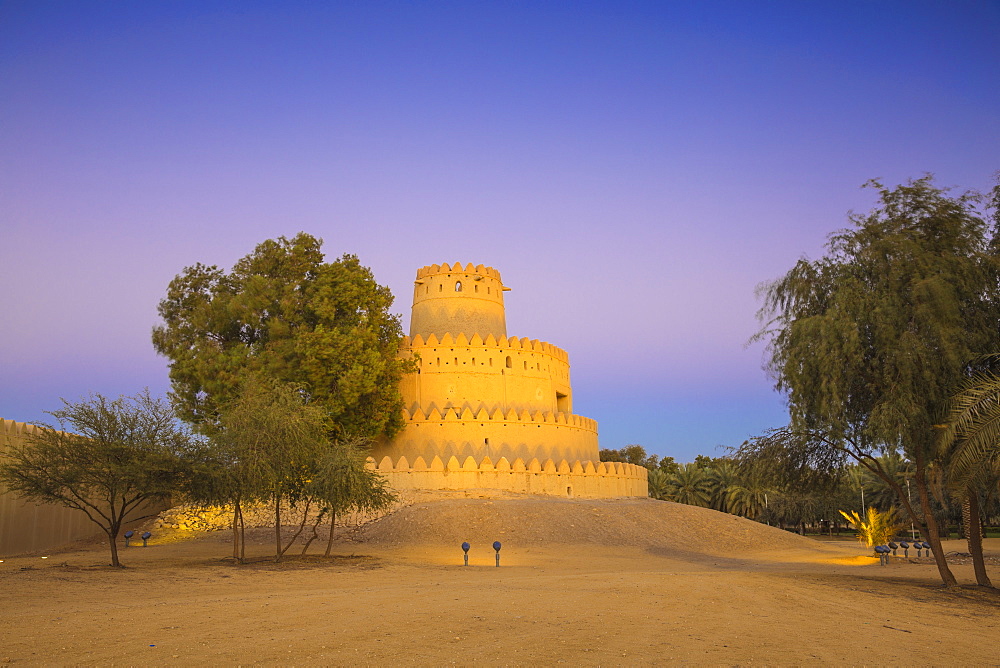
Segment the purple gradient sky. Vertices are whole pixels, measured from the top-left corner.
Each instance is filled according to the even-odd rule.
[[[329,257],[355,252],[395,294],[406,322],[415,268],[455,260],[496,266],[512,290],[507,296],[509,332],[562,346],[571,353],[576,411],[600,421],[603,448],[641,442],[649,451],[687,461],[785,422],[785,406],[761,368],[762,349],[743,345],[756,329],[754,287],[785,272],[801,255],[818,256],[828,233],[845,225],[848,210],[866,211],[874,198],[858,186],[873,176],[892,184],[933,171],[941,184],[986,189],[1000,164],[1000,5],[996,2],[697,2],[379,3],[43,2],[0,3],[0,417],[30,422],[92,390],[112,394],[168,390],[166,362],[153,353],[149,335],[168,281],[186,266],[199,261],[228,268],[262,239],[305,231],[324,238]]]

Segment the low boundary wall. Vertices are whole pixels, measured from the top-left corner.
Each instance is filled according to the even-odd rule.
[[[470,455],[462,462],[452,455],[446,464],[436,455],[428,465],[422,457],[417,457],[411,465],[405,457],[400,457],[395,463],[386,455],[377,464],[373,458],[368,459],[369,467],[380,472],[395,490],[493,490],[578,498],[645,497],[648,493],[647,469],[633,464],[610,462],[575,461],[571,464],[564,459],[557,464],[550,459],[542,463],[533,458],[526,465],[520,457],[512,463],[502,456],[495,465],[488,456],[478,462]]]
[[[21,498],[0,485],[0,557],[49,549],[77,540],[99,536],[105,537],[104,532],[81,511],[54,504],[40,504]],[[37,426],[0,418],[0,459],[15,445],[19,445],[39,429]],[[140,507],[131,515],[138,516],[154,514],[166,508],[170,504],[159,504],[153,507]]]

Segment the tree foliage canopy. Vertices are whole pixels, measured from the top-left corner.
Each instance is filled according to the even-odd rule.
[[[858,443],[925,447],[934,440],[933,428],[972,358],[995,349],[998,343],[997,321],[1000,291],[993,233],[977,206],[978,198],[972,194],[950,197],[925,177],[890,190],[876,181],[868,184],[879,192],[879,204],[868,214],[851,216],[853,227],[831,235],[826,256],[816,261],[801,260],[784,276],[760,289],[765,302],[760,314],[768,323],[758,337],[770,340],[768,367],[779,389],[788,396],[793,429],[821,429],[831,438],[849,437]]]
[[[878,191],[878,204],[870,213],[851,216],[852,227],[831,235],[826,256],[816,261],[800,260],[786,275],[760,288],[764,303],[759,316],[767,323],[757,337],[769,341],[768,367],[778,389],[788,396],[790,426],[744,444],[739,455],[745,459],[784,449],[775,460],[783,462],[784,470],[827,470],[847,453],[888,483],[902,497],[898,483],[881,468],[876,455],[900,448],[912,463],[921,509],[918,514],[904,497],[901,501],[930,542],[945,584],[955,584],[941,551],[928,492],[927,473],[937,452],[935,446],[950,398],[968,372],[971,359],[996,350],[1000,339],[1000,268],[995,227],[988,225],[986,213],[996,202],[982,208],[982,197],[972,192],[952,197],[927,176],[889,190],[876,180],[867,184]]]
[[[360,265],[357,256],[345,255],[333,262],[325,262],[320,240],[301,232],[292,239],[280,238],[263,242],[227,272],[216,267],[199,264],[187,268],[171,282],[158,310],[164,322],[152,331],[155,350],[169,359],[173,401],[182,419],[202,426],[216,422],[220,406],[238,396],[240,380],[248,371],[300,386],[312,403],[325,409],[334,436],[374,437],[383,433],[391,437],[403,426],[398,381],[410,363],[395,358],[402,335],[399,317],[388,312],[394,300],[388,288],[377,284],[370,270]]]
[[[330,440],[327,414],[294,386],[260,374],[247,373],[240,382],[237,396],[219,406],[217,419],[192,465],[194,472],[187,490],[188,497],[195,502],[233,506],[234,558],[242,562],[245,550],[243,511],[248,505],[268,503],[274,510],[275,556],[279,560],[303,531],[311,506],[323,509],[313,527],[314,536],[323,516],[330,517],[332,541],[333,524],[338,514],[353,510],[381,511],[396,499],[379,473],[365,467],[369,440],[357,438]],[[298,530],[287,542],[282,536],[282,506],[300,508]]]

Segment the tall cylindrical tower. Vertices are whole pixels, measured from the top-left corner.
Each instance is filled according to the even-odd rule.
[[[426,266],[418,270],[415,284],[411,320],[410,337],[419,335],[425,339],[432,333],[439,338],[448,332],[454,336],[463,332],[468,338],[478,333],[484,340],[491,334],[496,338],[506,337],[506,327],[503,292],[509,289],[503,286],[499,272],[491,267],[455,264],[450,266],[446,264]]]
[[[597,422],[573,412],[569,354],[548,342],[507,335],[501,274],[489,266],[458,263],[426,266],[416,272],[410,334],[400,342],[399,356],[414,363],[412,372],[402,375],[399,388],[403,403],[403,428],[390,439],[382,436],[372,445],[373,464],[396,489],[493,490],[599,498],[648,495],[647,469],[629,464],[601,463]]]

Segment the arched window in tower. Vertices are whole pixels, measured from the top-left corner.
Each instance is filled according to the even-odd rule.
[[[457,281],[455,285],[455,291],[457,292],[461,292],[463,288],[462,289],[462,285],[461,281]]]
[[[506,358],[506,367],[508,368],[512,368],[512,359],[509,355]]]

